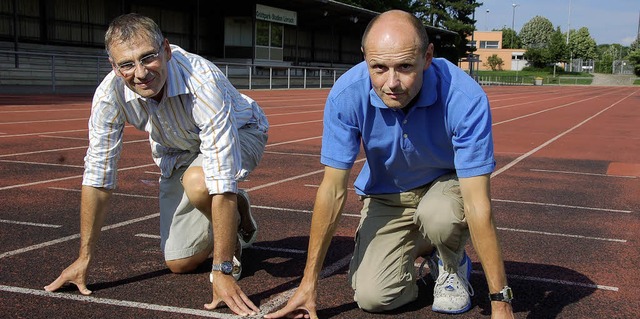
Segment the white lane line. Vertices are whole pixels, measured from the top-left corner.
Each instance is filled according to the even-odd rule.
[[[303,121],[286,123],[269,125],[269,128],[279,127],[295,125],[298,125],[312,123],[322,122],[324,120],[320,119],[322,120],[315,120]]]
[[[139,198],[158,199],[158,196],[141,195],[120,193],[115,192],[111,194],[114,195],[129,197]],[[81,192],[81,189],[75,189],[56,187],[49,187],[49,189],[60,190],[64,191]]]
[[[276,114],[271,114],[267,115],[270,117],[279,116],[285,116],[301,114],[314,113],[320,113],[324,112],[324,109],[320,109],[318,110],[301,111],[297,112],[282,113]]]
[[[317,139],[321,139],[323,137],[321,136],[315,136],[317,137],[313,137],[300,139],[288,141],[280,142],[279,143],[267,144],[266,147],[278,146],[280,145],[291,144],[295,143],[300,142]]]
[[[554,236],[566,237],[584,239],[594,240],[607,241],[624,243],[628,240],[611,238],[595,237],[580,235],[576,235],[561,233],[555,233],[542,231],[538,231],[521,229],[507,228],[501,227],[497,227],[497,229],[505,231],[519,232],[526,233]]]
[[[621,99],[617,101],[588,118],[567,130],[559,134],[535,148],[517,158],[499,169],[495,171],[491,174],[491,179],[509,169],[523,160],[567,134],[580,127],[591,120],[610,109],[616,105],[634,94],[634,92]],[[493,124],[493,126],[507,122],[506,120],[502,122]]]
[[[82,121],[87,121],[90,119],[87,117],[85,118],[78,118],[66,119],[46,120],[40,120],[28,121],[8,122],[4,122],[0,123],[0,125],[24,124],[45,123],[58,122],[77,121],[84,120]]]
[[[61,139],[76,140],[87,141],[90,139],[86,138],[82,138],[72,137],[63,136],[45,135],[40,135],[39,137],[50,138]]]
[[[89,129],[79,129],[75,130],[56,131],[46,132],[41,132],[27,133],[15,134],[5,135],[1,135],[0,138],[11,137],[19,137],[30,136],[47,134],[62,133],[86,132]]]
[[[84,168],[84,166],[82,165],[76,165],[58,164],[50,163],[30,162],[25,161],[9,160],[0,160],[0,162],[19,164],[42,165],[47,166],[65,167],[76,168]]]
[[[36,151],[31,151],[27,152],[17,153],[4,154],[0,155],[0,158],[9,157],[38,154],[45,153],[64,151],[71,150],[83,149],[86,150],[88,146],[78,146],[76,147],[70,147],[66,148],[52,149]],[[123,142],[123,144],[127,144],[143,142],[148,142],[148,138],[143,140],[136,140]],[[0,135],[0,137],[5,137],[4,135]]]
[[[306,250],[291,249],[285,248],[280,248],[261,246],[253,244],[253,245],[248,248],[244,248],[247,249],[251,249],[260,250],[271,251],[288,253],[295,254],[306,254]],[[161,236],[152,234],[139,233],[134,235],[134,236],[144,238],[157,239],[161,239]]]
[[[0,223],[12,224],[23,225],[39,227],[50,228],[59,228],[63,226],[61,225],[47,224],[42,223],[38,223],[19,221],[0,219]]]
[[[0,254],[0,259],[11,256],[38,249],[75,239],[80,238],[80,233],[72,235],[45,242],[38,244],[7,252]],[[159,213],[155,213],[141,217],[102,227],[101,231],[104,231],[121,227],[158,217],[159,217]]]
[[[285,152],[269,151],[265,151],[264,153],[279,155],[299,156],[318,157],[320,157],[320,154],[314,154],[296,153]]]
[[[13,185],[2,187],[0,187],[0,190],[4,190],[9,189],[24,187],[36,185],[48,183],[55,182],[83,177],[83,175],[74,175],[76,176],[71,176],[60,178],[40,181],[29,183]],[[150,166],[154,166],[157,164],[145,164],[147,165],[143,165],[131,167],[126,168],[118,169],[118,172],[123,171],[141,168]]]
[[[594,289],[613,291],[615,292],[619,291],[619,288],[614,286],[601,285],[593,283],[589,283],[577,282],[547,278],[528,276],[509,274],[507,274],[507,278],[511,279],[515,279],[529,281],[549,283],[562,285],[584,287]],[[485,276],[485,272],[478,270],[472,270],[472,273],[478,275]],[[413,265],[417,268],[421,268],[421,263],[416,263]]]
[[[263,206],[255,205],[251,205],[252,208],[257,208],[269,210],[275,210],[282,211],[295,212],[311,214],[314,212],[312,210],[308,210],[294,209],[277,207]],[[359,218],[362,216],[360,214],[342,213],[342,217],[343,216]]]
[[[99,304],[133,308],[156,311],[185,314],[206,317],[226,319],[237,318],[239,316],[211,311],[162,305],[139,302],[97,297],[66,293],[59,293],[49,292],[42,290],[2,285],[0,285],[0,290],[2,291],[30,295],[62,299]]]
[[[624,178],[629,178],[633,179],[638,178],[637,176],[615,175],[604,174],[594,173],[581,172],[573,171],[553,170],[537,169],[530,169],[530,171],[541,172],[549,173],[568,174],[580,175],[595,176],[603,177]]]
[[[303,185],[306,187],[319,188],[319,185],[307,184]],[[347,190],[354,191],[355,191],[355,188],[347,187]]]
[[[498,199],[491,199],[492,201],[501,202],[512,203],[532,205],[546,206],[577,209],[586,210],[590,210],[610,212],[627,213],[633,213],[633,211],[627,210],[610,209],[602,208],[591,207],[579,206],[567,205],[537,202],[521,201],[512,200]]]

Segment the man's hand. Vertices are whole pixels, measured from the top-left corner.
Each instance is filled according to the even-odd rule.
[[[219,272],[213,272],[213,281],[212,285],[213,289],[213,297],[212,302],[204,305],[205,309],[212,310],[223,304],[225,304],[235,313],[241,316],[255,315],[260,311],[244,293],[237,284],[237,283],[233,277],[229,275],[225,275]]]
[[[316,301],[317,295],[316,290],[308,285],[301,284],[301,285],[290,299],[285,307],[276,312],[265,315],[264,318],[270,319],[286,317],[289,318],[297,318],[318,319],[316,307]]]
[[[81,294],[88,295],[92,293],[86,286],[87,271],[88,265],[88,261],[77,259],[75,262],[65,269],[57,279],[47,286],[43,287],[46,291],[51,292],[55,291],[67,283],[71,283],[76,285]]]

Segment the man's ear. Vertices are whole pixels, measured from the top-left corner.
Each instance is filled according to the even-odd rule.
[[[166,58],[167,56],[166,60],[169,61],[172,57],[172,53],[171,49],[170,44],[167,38],[165,38],[163,42],[163,48],[165,52],[164,51]]]
[[[426,52],[425,53],[425,63],[424,70],[428,69],[432,61],[434,52],[434,47],[432,43],[430,43],[427,48]]]

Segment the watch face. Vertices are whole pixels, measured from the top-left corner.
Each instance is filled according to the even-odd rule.
[[[233,265],[231,262],[227,261],[226,261],[221,264],[221,272],[228,275],[229,274],[231,274],[233,270]]]

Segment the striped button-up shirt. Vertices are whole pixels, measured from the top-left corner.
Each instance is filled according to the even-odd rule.
[[[117,163],[121,153],[125,123],[129,123],[136,128],[148,132],[153,160],[159,166],[162,176],[170,177],[175,169],[189,164],[199,153],[203,154],[203,168],[209,193],[237,192],[237,180],[243,178],[244,171],[241,167],[241,153],[238,138],[238,129],[246,125],[254,125],[263,132],[268,132],[268,123],[265,115],[255,101],[237,91],[219,69],[210,61],[172,45],[172,57],[168,62],[168,75],[163,98],[159,103],[150,98],[144,98],[127,88],[123,79],[110,72],[95,91],[89,123],[89,137],[90,143],[85,159],[83,185],[111,189],[116,187]]]

